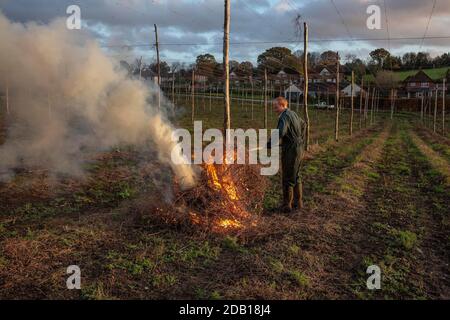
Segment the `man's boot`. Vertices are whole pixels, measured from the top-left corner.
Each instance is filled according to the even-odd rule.
[[[283,204],[281,210],[284,213],[288,213],[292,212],[292,207],[294,196],[294,188],[289,186],[290,187],[283,187]]]
[[[293,208],[297,210],[302,209],[303,207],[303,191],[302,184],[300,181],[294,188],[294,199]]]

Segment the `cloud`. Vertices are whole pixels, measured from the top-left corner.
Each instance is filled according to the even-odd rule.
[[[433,1],[411,0],[386,0],[387,6],[386,11],[381,0],[340,0],[335,2],[342,19],[329,0],[304,1],[282,0],[236,0],[232,2],[231,31],[231,42],[271,42],[258,44],[231,44],[231,54],[233,59],[256,61],[257,54],[272,46],[277,45],[276,41],[294,50],[301,47],[294,20],[298,14],[309,23],[311,50],[319,51],[331,49],[354,53],[363,52],[378,47],[390,47],[394,54],[401,54],[407,51],[419,49],[420,40],[396,41],[374,41],[340,43],[326,42],[313,42],[317,40],[348,39],[352,38],[373,39],[420,37],[424,35],[432,7]],[[21,22],[31,20],[47,22],[55,17],[64,16],[66,7],[70,4],[79,4],[82,10],[82,17],[91,32],[105,44],[119,44],[148,43],[154,42],[153,29],[154,22],[159,25],[161,44],[170,42],[171,46],[162,46],[162,54],[173,59],[179,57],[193,61],[196,55],[209,50],[218,57],[221,55],[221,43],[223,23],[223,0],[37,0],[31,2],[27,0],[0,0],[0,7],[9,18]],[[431,36],[447,36],[450,19],[450,1],[438,1],[427,34]],[[366,10],[372,3],[381,7],[382,30],[369,30],[366,26],[367,15]],[[447,38],[425,40],[423,50],[438,53],[450,51]],[[148,49],[147,59],[151,59],[153,53]],[[135,53],[142,53],[142,48],[137,48]],[[203,45],[182,45],[194,43]],[[283,43],[283,41],[293,41],[293,43]],[[386,21],[385,10],[387,14],[388,25]],[[389,36],[387,30],[389,24]]]

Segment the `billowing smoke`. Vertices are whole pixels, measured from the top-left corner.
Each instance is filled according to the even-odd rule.
[[[52,172],[73,175],[82,175],[82,155],[87,151],[105,150],[117,145],[136,145],[156,150],[159,160],[171,168],[182,186],[189,187],[195,183],[195,174],[191,166],[185,165],[175,165],[171,160],[171,151],[174,145],[171,138],[173,128],[159,108],[150,102],[157,89],[151,89],[147,83],[131,79],[119,68],[117,63],[105,55],[96,42],[84,32],[68,30],[63,20],[56,20],[48,25],[29,24],[25,25],[11,22],[0,13],[0,77],[1,93],[8,87],[11,113],[8,119],[9,123],[6,141],[0,148],[0,178],[10,176],[13,169],[18,166],[37,166],[46,168]],[[164,101],[161,110],[166,108]]]

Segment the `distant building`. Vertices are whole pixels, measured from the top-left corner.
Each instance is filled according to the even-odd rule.
[[[352,87],[351,89],[352,85],[350,83],[349,85],[345,87],[345,88],[341,90],[342,95],[344,96],[351,97]],[[359,96],[362,90],[361,91],[361,87],[356,84],[354,84],[353,92],[353,96]]]
[[[292,84],[284,91],[284,97],[289,100],[294,100],[300,99],[301,95],[303,95],[303,90],[299,89],[297,86]]]
[[[422,69],[414,75],[407,77],[403,82],[408,98],[412,97],[431,96],[436,88],[436,85],[431,77],[426,74]]]

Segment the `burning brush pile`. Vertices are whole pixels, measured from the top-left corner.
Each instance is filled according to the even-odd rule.
[[[252,165],[202,164],[203,169],[196,187],[186,191],[178,190],[174,201],[171,206],[154,208],[151,213],[153,219],[163,220],[164,223],[179,225],[192,225],[204,230],[215,232],[238,232],[255,225],[262,210],[264,196],[267,183],[265,177],[260,176],[260,165]]]

